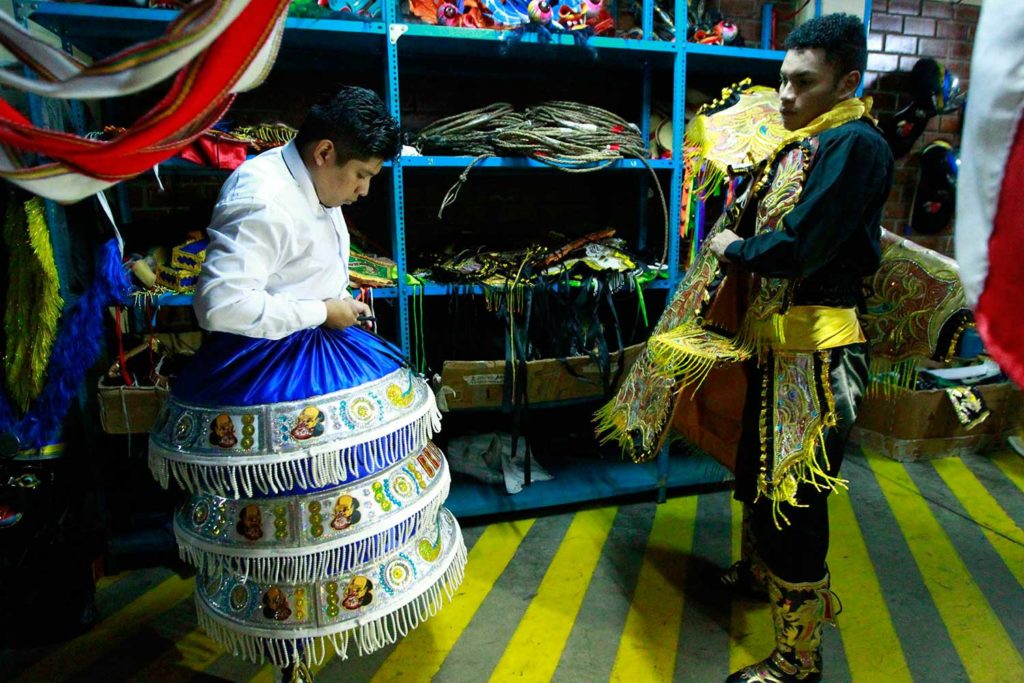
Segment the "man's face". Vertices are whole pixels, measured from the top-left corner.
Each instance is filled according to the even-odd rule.
[[[254,505],[249,505],[242,509],[242,516],[245,526],[249,528],[252,528],[261,526],[261,514],[259,508]]]
[[[819,116],[830,110],[839,101],[853,96],[860,79],[859,71],[846,74],[837,74],[837,67],[826,61],[825,52],[822,48],[787,50],[780,72],[781,80],[779,90],[783,123],[786,130],[793,131],[803,127]]]
[[[366,594],[368,587],[366,578],[358,575],[351,580],[347,588],[347,596],[361,599]]]
[[[267,604],[273,609],[278,609],[283,602],[284,595],[279,588],[274,587],[268,590],[267,595]]]
[[[226,415],[221,415],[217,416],[215,423],[215,430],[217,435],[222,438],[232,436],[234,433],[234,426],[230,418]]]
[[[319,412],[316,408],[307,407],[300,413],[299,422],[311,430],[316,426]]]
[[[309,168],[315,189],[321,204],[329,208],[349,205],[368,194],[371,180],[378,174],[383,166],[383,159],[372,157],[368,160],[351,159],[342,164],[338,164],[336,150],[329,141],[321,141],[314,149],[313,163]]]
[[[353,514],[353,505],[354,499],[350,496],[341,496],[337,501],[335,507],[335,512],[336,514],[344,517],[351,518]]]

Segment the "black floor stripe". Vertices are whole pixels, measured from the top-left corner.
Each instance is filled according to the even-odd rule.
[[[718,578],[721,570],[731,564],[731,492],[727,491],[699,496],[692,551],[687,563],[684,591],[684,607],[673,680],[700,683],[724,679],[729,672],[730,626],[732,596],[719,585]]]
[[[893,625],[900,640],[911,675],[915,681],[952,683],[967,680],[967,675],[953,645],[948,632],[926,586],[896,519],[863,455],[853,452],[847,456],[843,469],[844,477],[848,479],[853,508],[888,607]]]
[[[644,553],[651,530],[656,506],[652,503],[623,506],[619,509],[610,531],[559,663],[552,679],[553,683],[583,683],[607,681],[613,668],[634,591],[643,562]]]
[[[1005,562],[985,536],[980,526],[971,519],[959,501],[930,463],[914,463],[907,466],[908,471],[917,486],[928,499],[941,501],[941,506],[929,502],[929,507],[946,533],[967,569],[1018,650],[1024,652],[1024,622],[1020,610],[1024,602],[1024,589],[1007,567]]]
[[[474,683],[478,681],[487,681],[500,659],[533,598],[546,571],[561,544],[574,515],[568,514],[538,518],[521,543],[515,555],[484,601],[451,651],[434,680],[440,683]]]

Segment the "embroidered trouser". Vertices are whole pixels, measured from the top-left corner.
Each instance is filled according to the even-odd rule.
[[[761,403],[762,372],[771,372],[772,363],[752,367],[744,411],[744,429],[736,466],[736,499],[746,504],[752,504],[752,530],[758,554],[772,573],[787,582],[811,582],[820,580],[826,574],[825,561],[829,540],[829,528],[827,502],[828,490],[818,490],[806,483],[800,484],[797,495],[802,507],[784,505],[784,513],[790,522],[777,527],[772,514],[772,501],[763,496],[754,503],[761,448],[759,423]],[[824,435],[825,453],[818,452],[819,463],[830,476],[838,475],[843,455],[868,379],[868,348],[866,344],[855,344],[832,349],[830,353],[829,382],[834,399],[837,422],[834,427],[827,428]],[[771,436],[774,425],[768,424],[767,435]],[[823,397],[823,387],[817,386],[819,395]],[[826,468],[824,460],[826,453],[828,462]]]

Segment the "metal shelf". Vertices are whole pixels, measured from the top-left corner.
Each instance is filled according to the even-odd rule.
[[[396,36],[399,54],[419,55],[424,54],[456,56],[472,54],[476,56],[502,55],[528,59],[558,59],[560,64],[567,61],[588,62],[598,61],[602,63],[617,62],[636,63],[662,59],[668,64],[676,51],[676,43],[650,40],[635,40],[607,37],[592,37],[582,46],[576,43],[572,36],[564,34],[553,34],[549,42],[542,42],[536,33],[524,33],[517,37],[509,30],[459,28],[416,23],[392,24],[392,36]]]
[[[422,291],[423,296],[483,295],[487,289],[480,285],[435,283],[430,282],[423,285],[407,285],[407,290],[414,294],[418,294]],[[669,289],[669,282],[665,279],[657,279],[643,285],[642,289]],[[561,288],[556,284],[553,289],[557,291]]]
[[[158,166],[158,170],[161,175],[220,175],[227,176],[233,171],[229,169],[221,169],[194,163],[178,157],[173,157],[162,162]],[[253,158],[251,155],[246,158]]]
[[[456,168],[461,169],[467,167],[476,158],[471,156],[402,156],[399,161],[404,168]],[[530,158],[520,157],[490,157],[480,161],[474,165],[474,169],[546,169],[557,170],[551,165],[540,162]],[[608,166],[606,170],[645,170],[646,166],[640,159],[621,159]],[[646,162],[654,169],[672,170],[673,166],[672,160],[653,159]]]
[[[478,285],[427,283],[423,285],[408,284],[406,290],[410,295],[439,296],[484,295],[485,287]],[[157,306],[192,306],[193,300],[193,294],[164,293],[146,297],[142,296],[134,297],[126,303],[131,303],[139,299],[147,299]],[[387,300],[397,298],[397,287],[372,287],[372,292],[375,299]],[[642,288],[646,290],[652,289],[660,290],[669,288],[669,282],[665,279],[658,279],[645,284]],[[354,290],[353,295],[358,294],[358,290]]]
[[[392,114],[401,115],[400,78],[436,78],[437,58],[492,57],[502,64],[537,64],[542,68],[521,69],[528,75],[551,78],[551,70],[593,65],[625,67],[643,81],[638,106],[644,126],[651,110],[653,70],[669,70],[672,79],[673,123],[677,132],[683,129],[682,103],[689,73],[721,86],[750,74],[762,83],[776,77],[783,52],[618,38],[593,38],[581,47],[569,36],[556,34],[548,44],[540,43],[536,34],[525,34],[517,41],[507,32],[453,28],[404,23],[397,0],[384,0],[381,21],[368,23],[333,19],[288,18],[277,68],[315,70],[332,77],[354,66],[366,73],[384,75],[384,98]],[[448,505],[461,517],[530,510],[620,496],[657,492],[662,500],[667,487],[723,482],[729,473],[706,457],[669,458],[665,448],[654,463],[640,466],[618,460],[601,461],[585,458],[547,458],[544,463],[556,478],[553,482],[537,482],[516,496],[506,496],[502,490],[459,480],[454,487]],[[26,17],[57,34],[67,49],[72,46],[96,59],[162,34],[178,12],[131,7],[14,0],[19,19]],[[465,168],[473,158],[460,156],[406,157],[390,167],[391,239],[400,279],[399,286],[373,289],[376,299],[395,301],[398,323],[397,335],[404,350],[410,351],[411,296],[454,296],[484,293],[484,287],[431,283],[421,286],[407,284],[404,173],[427,168]],[[674,141],[674,160],[651,160],[651,167],[672,173],[669,188],[670,210],[678,216],[682,192],[682,134]],[[478,164],[478,168],[517,171],[545,169],[549,166],[526,158],[490,158]],[[678,280],[679,242],[677,231],[669,245],[670,279],[655,279],[643,288],[670,291]],[[207,168],[177,159],[160,165],[163,173],[226,175],[226,171]],[[156,306],[191,306],[192,295],[164,294],[152,298]],[[644,0],[641,23],[647,35],[652,35],[653,1]],[[608,171],[645,170],[642,161],[629,159],[613,163]],[[675,0],[680,32],[685,30],[685,1]],[[646,225],[642,197],[637,193],[640,226]],[[567,77],[566,97],[573,98],[571,78]],[[338,55],[359,55],[360,59],[337,59]]]
[[[142,300],[147,300],[158,306],[165,306],[169,307],[178,306],[184,306],[191,307],[193,304],[194,294],[168,293],[163,293],[149,296],[133,296],[130,300],[124,303],[130,304]],[[393,299],[396,295],[396,288],[392,287],[373,288],[373,294],[376,299]],[[352,295],[358,294],[358,290],[355,290]]]
[[[431,168],[451,168],[462,169],[469,165],[475,158],[470,156],[404,156],[400,158],[401,165],[408,169]],[[177,156],[160,163],[159,168],[161,174],[204,175],[229,175],[231,170],[214,168],[193,163]],[[491,157],[477,163],[473,169],[512,169],[516,170],[533,169],[558,170],[551,166],[526,157]],[[602,170],[615,171],[644,170],[648,168],[639,159],[621,159]],[[653,159],[647,162],[654,170],[671,170],[673,165],[671,160]],[[388,160],[383,166],[390,169],[394,164]]]
[[[520,49],[531,55],[554,48],[560,61],[575,51],[587,56],[589,48],[596,50],[599,60],[617,59],[624,55],[646,55],[645,59],[669,57],[681,49],[689,55],[688,66],[698,71],[746,68],[756,70],[775,69],[784,57],[784,51],[672,42],[602,37],[593,37],[581,49],[569,35],[554,34],[549,43],[540,43],[536,34],[527,33],[520,40],[511,42],[508,31],[460,28],[411,23],[394,23],[391,28],[401,52],[429,52],[433,54],[459,54],[467,50],[477,54],[489,44],[497,48]],[[90,56],[103,56],[132,43],[159,36],[179,12],[172,10],[55,2],[25,3],[33,21],[59,35]],[[283,49],[294,47],[302,49],[329,48],[353,51],[370,48],[376,53],[382,52],[388,27],[385,23],[335,19],[291,18],[287,20]],[[338,35],[345,35],[345,41],[337,41]]]
[[[765,49],[686,43],[687,73],[712,75],[717,79],[735,80],[746,77],[752,77],[755,81],[776,83],[780,66],[785,56],[785,51]]]
[[[95,58],[106,56],[137,42],[154,38],[162,34],[168,25],[179,13],[175,10],[152,9],[117,6],[55,2],[24,3],[29,10],[29,19],[62,37],[83,52]],[[286,52],[293,48],[300,50],[319,49],[343,49],[349,52],[367,50],[383,54],[386,29],[384,23],[328,19],[288,18],[282,48]],[[337,41],[338,34],[346,35],[346,41]]]
[[[460,475],[453,480],[451,491],[445,505],[460,519],[489,515],[513,513],[624,496],[658,492],[665,489],[725,483],[733,477],[725,468],[708,456],[701,454],[668,457],[662,456],[667,462],[651,462],[639,465],[629,461],[576,457],[545,457],[541,454],[544,468],[555,477],[551,481],[535,482],[516,495],[508,495],[503,488],[479,482]]]

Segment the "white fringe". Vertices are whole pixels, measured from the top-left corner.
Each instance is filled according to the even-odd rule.
[[[452,561],[439,580],[414,599],[392,612],[368,623],[342,625],[343,630],[335,633],[294,638],[257,636],[232,630],[210,614],[197,594],[197,607],[198,623],[212,639],[234,654],[260,665],[268,660],[276,667],[282,668],[301,659],[307,666],[323,664],[329,644],[342,660],[347,659],[349,642],[354,639],[359,655],[368,654],[393,643],[423,622],[437,613],[446,600],[450,601],[462,582],[467,558],[465,546],[461,542]]]
[[[241,463],[229,457],[208,457],[199,462],[180,460],[181,454],[162,449],[151,441],[148,460],[151,472],[163,488],[168,488],[171,474],[181,488],[193,493],[204,492],[226,498],[254,497],[254,490],[264,495],[279,494],[293,489],[297,486],[321,487],[344,483],[362,468],[370,476],[422,448],[440,428],[441,415],[435,404],[426,413],[409,424],[371,441],[339,448],[323,447],[298,454],[290,453],[275,460],[273,455],[264,456],[267,462]]]
[[[186,536],[178,535],[179,554],[182,560],[194,566],[200,575],[216,573],[223,570],[249,577],[258,582],[273,583],[305,583],[324,580],[330,576],[348,572],[357,567],[372,561],[410,542],[427,525],[435,521],[448,494],[450,483],[445,482],[433,501],[405,520],[375,535],[338,547],[319,551],[312,547],[296,548],[294,556],[252,557],[232,556],[190,545]]]

